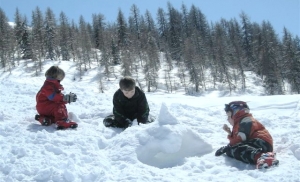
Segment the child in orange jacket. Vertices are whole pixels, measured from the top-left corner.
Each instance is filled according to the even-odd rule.
[[[218,156],[222,155],[224,152],[228,156],[244,162],[257,165],[257,168],[267,168],[273,165],[278,165],[279,161],[275,159],[275,153],[273,153],[273,140],[270,134],[266,128],[250,114],[250,110],[246,102],[240,101],[235,101],[225,105],[225,111],[228,117],[228,122],[233,126],[232,131],[225,123],[222,129],[228,133],[229,145],[222,147],[216,151],[215,155]]]
[[[65,73],[62,69],[57,66],[52,66],[45,72],[46,79],[43,85],[39,91],[36,96],[36,109],[39,114],[35,116],[35,119],[39,121],[42,125],[47,126],[51,125],[52,123],[56,123],[57,129],[76,128],[78,124],[68,119],[68,114],[66,106],[67,103],[76,102],[77,96],[73,93],[63,95],[62,92],[64,89],[60,82],[65,78]]]

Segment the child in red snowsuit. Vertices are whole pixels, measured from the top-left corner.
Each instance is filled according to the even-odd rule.
[[[267,168],[273,165],[278,165],[279,161],[275,159],[275,153],[273,153],[273,140],[270,134],[266,128],[250,114],[250,110],[246,102],[240,101],[235,101],[225,105],[225,111],[228,117],[228,122],[233,126],[232,130],[225,124],[222,129],[228,133],[229,145],[222,147],[216,151],[215,155],[218,156],[222,155],[224,152],[228,156],[244,162],[252,164],[256,164],[257,168]]]
[[[77,98],[76,94],[72,93],[64,95],[62,92],[64,89],[60,82],[65,78],[65,73],[62,69],[57,66],[52,66],[45,72],[46,79],[43,85],[39,91],[36,96],[36,108],[39,115],[36,115],[35,119],[39,121],[42,125],[47,126],[51,125],[52,123],[56,123],[57,129],[74,128],[78,126],[75,122],[68,120],[68,114],[66,106],[67,103],[75,102]]]

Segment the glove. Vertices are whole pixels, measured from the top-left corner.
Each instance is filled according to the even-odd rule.
[[[224,146],[217,150],[215,154],[215,156],[219,156],[227,152],[227,151],[229,147],[228,145],[226,146]]]
[[[125,125],[128,126],[125,128],[130,127],[132,126],[132,121],[131,120],[127,118],[125,121]]]
[[[77,95],[74,93],[69,92],[71,93],[69,94],[64,95],[63,100],[67,102],[67,103],[76,102],[77,98]]]

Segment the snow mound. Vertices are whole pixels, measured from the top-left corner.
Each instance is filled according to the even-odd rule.
[[[183,125],[179,123],[175,117],[171,115],[166,105],[162,104],[158,121],[160,126],[156,126],[146,129],[146,131],[137,135],[139,142],[140,146],[136,150],[138,160],[143,163],[152,166],[159,168],[169,168],[182,165],[184,164],[187,157],[192,157],[196,156],[200,157],[212,151],[212,146],[204,141],[199,135],[192,130],[187,128]]]

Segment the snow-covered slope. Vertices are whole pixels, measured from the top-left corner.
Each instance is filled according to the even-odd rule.
[[[45,71],[54,64],[63,68],[67,74],[62,83],[66,93],[73,92],[77,94],[78,101],[67,106],[71,118],[79,124],[78,128],[74,130],[56,130],[54,126],[42,126],[34,120],[35,111],[35,95],[42,85],[45,79],[42,73],[39,77],[34,76],[34,70],[29,67],[25,68],[21,64],[10,73],[1,71],[0,76],[0,181],[52,181],[59,182],[68,181],[72,182],[109,181],[185,181],[300,181],[300,133],[300,95],[268,96],[261,96],[262,88],[254,75],[247,75],[247,79],[253,79],[248,84],[248,92],[243,95],[236,93],[232,96],[222,96],[225,92],[211,91],[196,97],[192,96],[187,96],[182,93],[168,94],[161,92],[146,93],[152,115],[156,117],[156,121],[147,125],[138,125],[135,121],[133,126],[125,130],[113,128],[105,128],[102,123],[103,118],[112,113],[112,97],[114,92],[118,87],[118,79],[102,80],[105,87],[105,93],[99,93],[99,82],[96,68],[88,70],[81,79],[74,79],[75,65],[71,62],[48,61],[43,67]],[[222,129],[222,125],[227,122],[224,110],[224,104],[234,100],[242,100],[247,101],[254,116],[263,123],[273,136],[275,150],[280,163],[278,167],[260,171],[253,166],[229,158],[225,156],[215,157],[214,153],[220,147],[227,144],[226,134]]]

